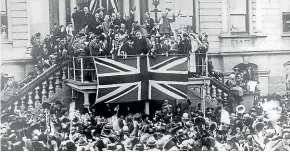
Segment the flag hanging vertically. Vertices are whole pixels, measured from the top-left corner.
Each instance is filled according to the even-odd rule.
[[[116,0],[110,0],[111,2],[111,4],[115,13],[119,12],[118,11],[118,1]]]
[[[90,12],[94,15],[96,12],[98,8],[99,3],[98,5],[98,0],[89,0],[89,4],[88,2],[89,6],[89,8]]]
[[[126,102],[142,100],[162,100],[183,99],[187,99],[188,69],[188,56],[170,56],[168,57],[159,55],[153,58],[148,56],[136,57],[132,57],[124,59],[115,60],[106,58],[94,58],[95,65],[97,73],[98,81],[98,90],[97,94],[96,103],[101,102],[111,103],[112,102]]]

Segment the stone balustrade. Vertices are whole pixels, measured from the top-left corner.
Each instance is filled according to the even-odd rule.
[[[67,79],[68,73],[69,72],[67,66],[65,66],[59,71],[54,73],[53,76],[50,77],[46,80],[41,83],[27,94],[21,97],[20,100],[16,101],[10,108],[14,108],[14,110],[19,110],[23,112],[28,111],[32,111],[36,108],[40,106],[43,102],[52,97],[55,93],[59,92],[62,88],[62,84],[63,80]],[[38,75],[35,79],[40,76],[42,75]],[[26,85],[28,85],[24,83],[24,87]],[[48,71],[47,69],[44,73]]]

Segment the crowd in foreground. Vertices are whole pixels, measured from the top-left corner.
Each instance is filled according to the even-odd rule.
[[[208,107],[205,114],[203,113],[200,105],[194,106],[189,99],[186,106],[177,105],[175,110],[166,100],[160,109],[153,114],[149,115],[142,113],[123,113],[124,109],[120,109],[119,106],[108,106],[109,115],[103,116],[99,115],[94,109],[84,109],[81,114],[78,110],[73,111],[60,101],[56,101],[50,104],[48,103],[43,104],[43,110],[35,115],[24,109],[6,109],[2,111],[1,120],[1,150],[5,151],[9,150],[16,151],[22,150],[53,151],[103,151],[107,150],[116,151],[180,151],[254,151],[273,150],[290,151],[290,130],[289,126],[290,106],[289,99],[285,94],[283,97],[274,94],[268,97],[257,97],[254,106],[246,113],[241,105],[236,109],[236,113],[229,114],[229,110],[227,106],[220,106],[216,108]],[[222,105],[224,101],[219,101]]]

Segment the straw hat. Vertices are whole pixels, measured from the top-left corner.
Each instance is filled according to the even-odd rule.
[[[189,120],[189,114],[187,113],[183,113],[182,118],[182,120]]]

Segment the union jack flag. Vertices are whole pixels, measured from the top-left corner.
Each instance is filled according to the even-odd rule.
[[[160,56],[153,57],[147,56],[131,57],[123,59],[115,60],[107,58],[94,58],[94,61],[97,73],[98,83],[98,89],[97,94],[96,103],[103,102],[109,103],[126,102],[144,100],[164,100],[183,99],[187,99],[188,70],[188,57],[184,55],[176,56]]]

